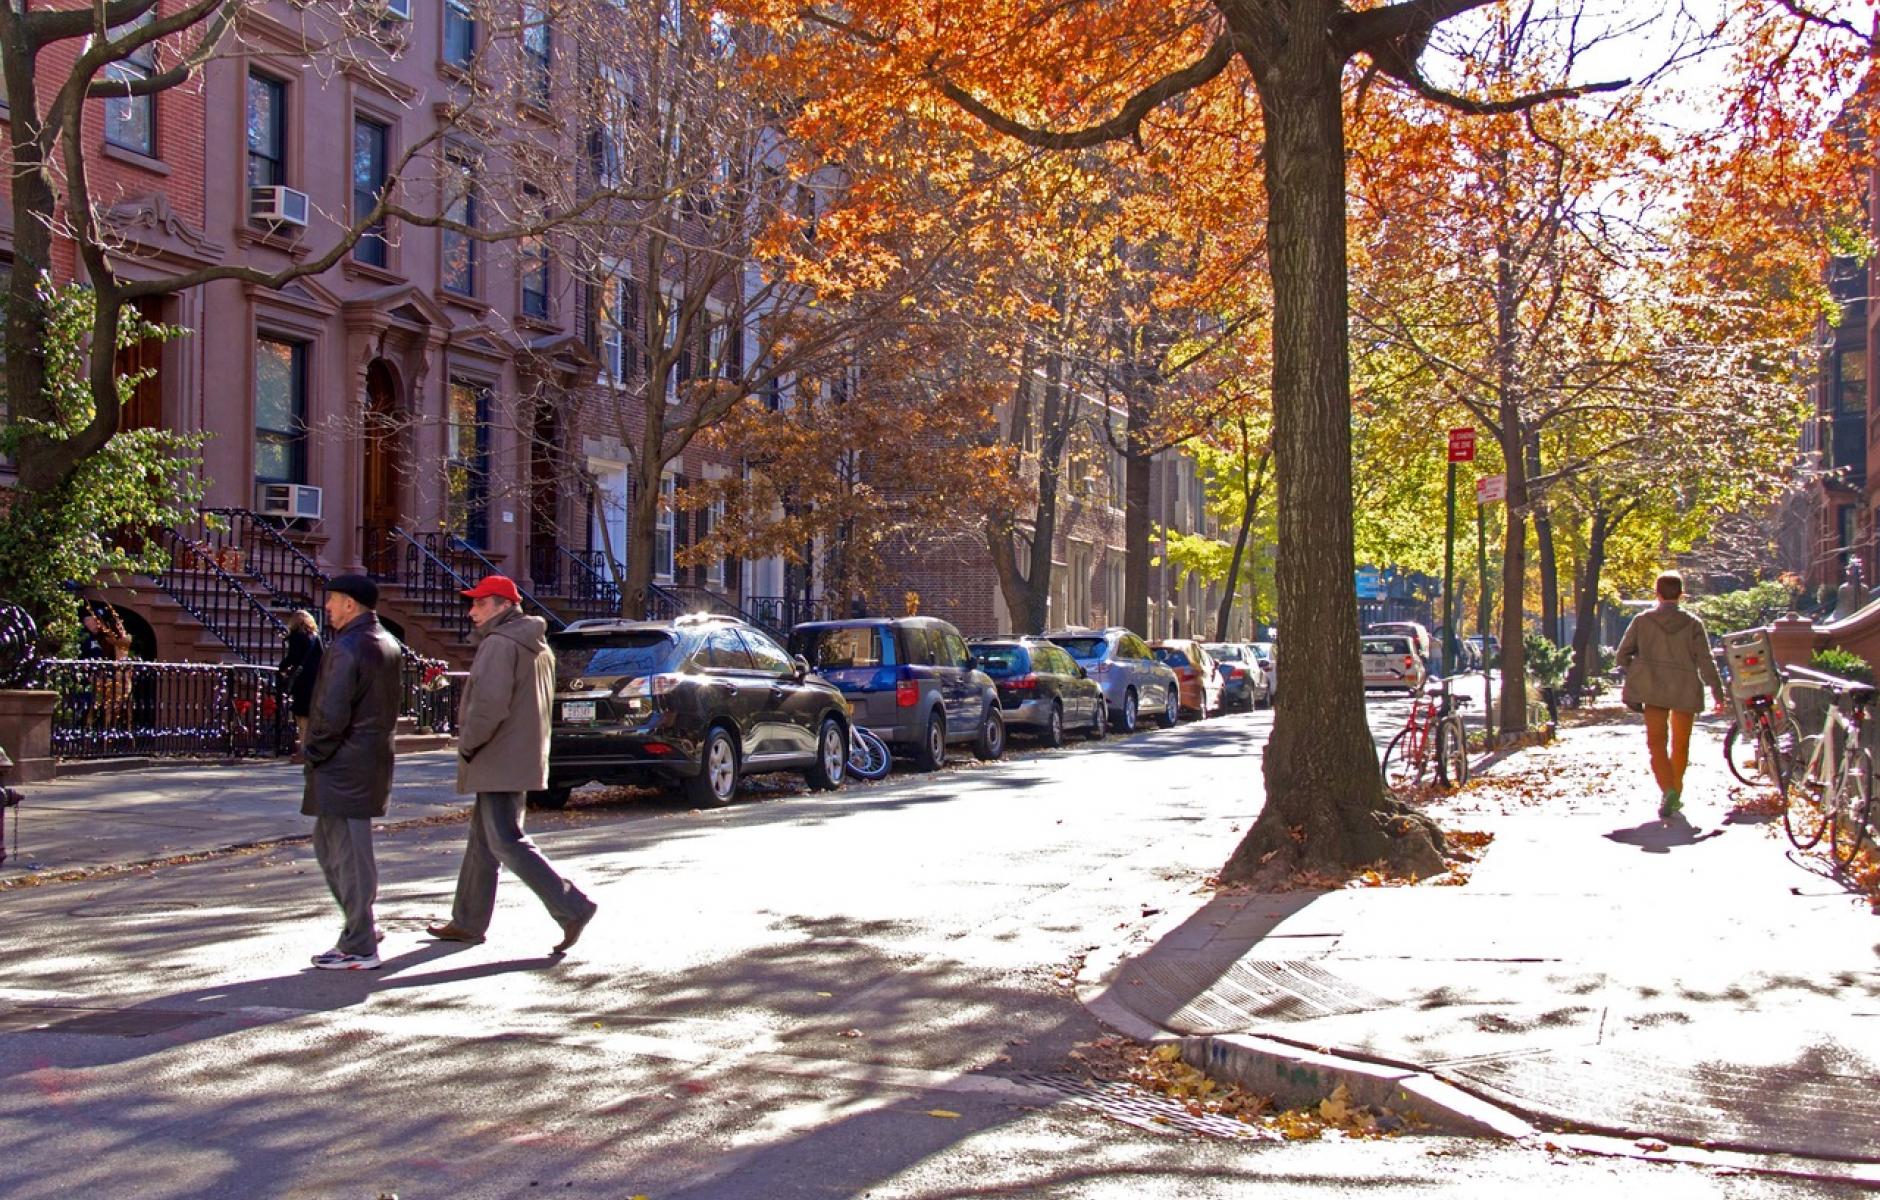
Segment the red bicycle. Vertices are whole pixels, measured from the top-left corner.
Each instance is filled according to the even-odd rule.
[[[1436,690],[1432,695],[1428,684],[1413,695],[1408,721],[1387,746],[1381,766],[1385,786],[1394,793],[1412,790],[1431,780],[1444,787],[1459,787],[1468,780],[1467,740],[1459,709],[1470,702],[1470,698],[1452,695],[1450,678],[1434,680]]]

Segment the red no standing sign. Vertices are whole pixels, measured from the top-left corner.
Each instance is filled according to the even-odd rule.
[[[1452,463],[1469,462],[1475,460],[1475,446],[1476,430],[1471,427],[1449,429],[1448,436],[1448,461]]]

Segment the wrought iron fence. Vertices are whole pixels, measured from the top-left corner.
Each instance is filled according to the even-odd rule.
[[[285,624],[255,593],[271,594],[244,570],[245,557],[240,548],[216,545],[167,527],[152,533],[168,550],[169,564],[155,579],[156,584],[190,614],[219,642],[249,663],[257,663],[275,653],[285,637]]]
[[[39,685],[59,693],[52,724],[53,755],[60,759],[91,759],[121,757],[244,757],[286,754],[293,748],[295,726],[275,668],[269,666],[102,660],[49,659],[39,662]]]
[[[466,672],[451,672],[442,660],[426,658],[407,651],[402,662],[403,702],[400,715],[413,720],[419,732],[434,733],[454,733]]]
[[[792,596],[747,596],[742,601],[752,621],[780,637],[786,637],[794,626],[803,622],[835,619],[837,615],[833,605],[822,599],[808,599]]]

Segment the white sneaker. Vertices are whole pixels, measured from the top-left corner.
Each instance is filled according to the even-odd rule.
[[[316,969],[331,970],[377,970],[381,965],[381,961],[376,954],[364,956],[346,954],[336,951],[313,958],[313,965]]]

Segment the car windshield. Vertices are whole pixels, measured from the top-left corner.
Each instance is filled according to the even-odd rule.
[[[550,639],[556,658],[557,679],[564,682],[580,678],[631,678],[675,670],[683,658],[682,641],[670,634],[654,630],[593,635],[582,633],[558,635]]]
[[[1027,667],[1026,655],[1021,647],[1013,645],[974,645],[970,648],[974,664],[991,676],[1000,677],[1022,673]]]
[[[1360,652],[1365,655],[1401,655],[1409,653],[1407,642],[1402,639],[1389,638],[1364,639]]]
[[[1187,655],[1181,650],[1168,647],[1156,647],[1151,649],[1155,658],[1162,663],[1171,667],[1185,667],[1190,665]]]
[[[1106,640],[1101,636],[1092,637],[1059,637],[1050,639],[1062,647],[1080,662],[1092,662],[1102,659],[1106,649]]]
[[[1239,647],[1229,644],[1216,643],[1203,645],[1208,654],[1218,660],[1240,661],[1243,655]]]
[[[806,630],[796,639],[794,648],[805,657],[813,669],[834,669],[875,667],[881,665],[881,640],[877,626],[832,627]]]

